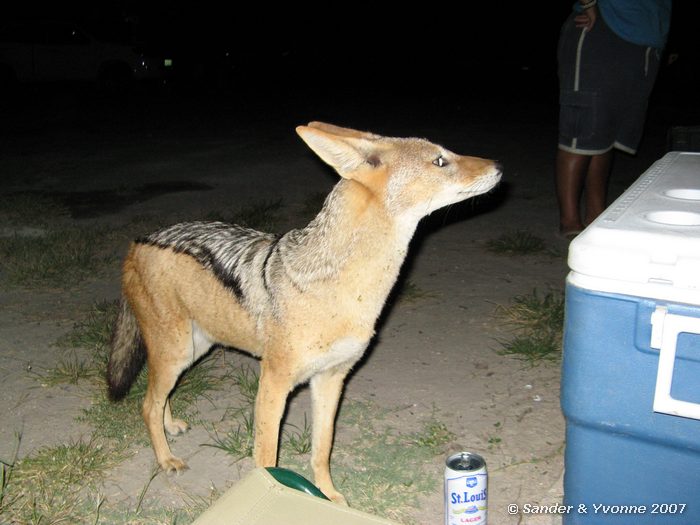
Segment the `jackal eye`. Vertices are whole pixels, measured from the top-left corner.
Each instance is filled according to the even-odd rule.
[[[444,159],[442,155],[441,155],[431,162],[438,167],[443,167],[447,165],[448,165],[448,161]]]

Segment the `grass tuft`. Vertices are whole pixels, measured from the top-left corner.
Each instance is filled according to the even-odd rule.
[[[296,455],[304,455],[310,452],[312,447],[311,428],[305,412],[303,425],[301,428],[292,424],[287,424],[283,432],[283,440],[282,445]]]
[[[232,456],[237,461],[252,456],[253,452],[255,425],[254,427],[254,412],[255,400],[259,385],[259,375],[252,367],[245,365],[238,368],[229,374],[243,399],[243,406],[227,410],[225,418],[236,421],[237,425],[221,437],[215,429],[210,433],[213,443],[208,443],[201,445],[217,448]]]
[[[16,226],[46,226],[50,225],[58,219],[69,218],[69,213],[68,208],[63,204],[50,196],[33,193],[14,193],[16,194],[4,195],[0,201],[0,224]]]
[[[124,457],[117,449],[106,446],[96,440],[86,441],[76,441],[66,444],[43,448],[30,457],[21,460],[18,464],[16,475],[16,479],[29,483],[44,477],[49,477],[54,484],[81,484],[92,483],[102,477],[106,471],[120,463]]]
[[[412,304],[425,299],[435,298],[438,295],[434,292],[424,290],[411,280],[408,279],[401,284],[397,294],[397,303],[407,305]]]
[[[434,451],[436,454],[442,451],[444,446],[448,444],[454,440],[456,436],[447,427],[444,423],[434,418],[426,422],[422,431],[408,436],[409,443],[415,444],[416,446]]]
[[[535,289],[530,295],[516,296],[508,306],[498,305],[495,313],[496,317],[510,327],[516,336],[511,341],[501,341],[500,355],[509,355],[525,361],[532,367],[543,361],[557,361],[561,355],[561,351],[564,316],[564,294],[558,291],[550,291],[541,297]]]
[[[497,306],[497,313],[504,321],[519,330],[527,332],[546,332],[561,335],[564,319],[564,295],[559,291],[551,291],[541,296],[536,289],[531,294],[516,296],[509,306]]]
[[[543,239],[526,230],[514,230],[503,234],[497,238],[487,242],[487,249],[492,252],[501,255],[526,255],[543,252],[547,249],[546,245]]]
[[[15,447],[11,459],[0,459],[0,515],[2,515],[4,509],[11,505],[15,498],[16,497],[9,495],[9,488],[17,460],[21,438],[21,434],[15,431]]]
[[[338,447],[333,471],[340,491],[344,493],[353,506],[381,516],[400,521],[408,520],[412,511],[418,508],[420,496],[429,494],[437,490],[438,479],[430,468],[445,451],[445,445],[452,441],[452,433],[439,421],[431,419],[421,432],[404,435],[389,426],[378,427],[370,421],[359,427],[359,436],[348,446]],[[368,404],[367,408],[370,414],[372,409]]]
[[[232,374],[234,384],[238,389],[246,404],[253,407],[259,386],[259,375],[251,366],[242,366],[241,367],[233,371]]]
[[[18,461],[12,466],[12,475],[3,490],[3,499],[0,509],[11,523],[24,524],[94,523],[98,521],[102,498],[98,495],[98,484],[105,476],[108,470],[120,463],[126,457],[123,449],[92,440],[86,441],[81,440],[40,449],[31,456]],[[91,501],[97,502],[94,506]]]
[[[530,335],[526,336],[517,336],[513,340],[502,343],[501,355],[508,355],[524,361],[530,366],[534,366],[543,361],[549,361],[556,362],[560,357],[561,346],[556,339],[547,335],[542,336],[538,335]]]
[[[56,343],[58,347],[65,349],[81,348],[89,350],[95,356],[106,362],[108,348],[114,323],[116,320],[119,308],[119,300],[112,301],[102,301],[94,303],[86,317],[75,323],[71,331],[60,338]]]
[[[222,438],[215,430],[211,437],[214,443],[207,443],[201,445],[203,446],[217,448],[225,452],[234,458],[235,462],[252,456],[253,452],[254,438],[254,421],[252,411],[241,411],[237,418],[238,426],[234,429],[229,431]]]
[[[31,287],[51,286],[65,288],[75,285],[100,272],[113,257],[104,253],[104,233],[86,229],[63,229],[65,230],[50,231],[40,236],[25,236],[15,235],[7,237],[0,237],[0,272],[10,284]]]
[[[80,358],[75,351],[69,351],[67,355],[60,359],[54,368],[50,369],[44,374],[39,374],[39,376],[45,386],[55,386],[61,384],[69,384],[76,385],[82,380],[89,380],[94,379],[97,373],[94,364],[87,360]]]

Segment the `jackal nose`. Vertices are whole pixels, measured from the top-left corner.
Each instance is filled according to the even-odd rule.
[[[497,173],[502,174],[503,172],[503,166],[501,162],[499,161],[494,161],[494,168],[499,172]]]

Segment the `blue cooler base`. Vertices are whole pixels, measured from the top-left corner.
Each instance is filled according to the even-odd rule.
[[[700,524],[700,459],[697,452],[685,451],[661,446],[657,443],[648,442],[568,423],[565,482],[565,505],[573,505],[571,513],[565,516],[564,523],[569,524],[617,523],[622,524]],[[581,504],[585,507],[586,513],[581,512]]]
[[[590,291],[567,285],[566,321],[562,375],[562,405],[567,425],[567,441],[565,458],[564,503],[573,507],[564,517],[565,525],[603,523],[630,524],[700,524],[700,421],[653,412],[653,404],[659,352],[650,348],[651,327],[650,318],[657,304],[662,304],[683,315],[700,318],[700,307],[672,305],[647,299]],[[680,340],[674,381],[675,395],[696,403],[700,400],[700,337],[694,336]]]

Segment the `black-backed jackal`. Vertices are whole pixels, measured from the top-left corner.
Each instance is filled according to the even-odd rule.
[[[196,222],[174,225],[133,242],[123,265],[123,297],[113,336],[108,369],[109,392],[113,399],[122,399],[147,358],[149,383],[142,411],[159,465],[166,471],[182,471],[187,465],[171,453],[164,431],[175,435],[187,429],[187,424],[172,417],[169,398],[180,374],[217,343],[240,349],[261,359],[259,389],[256,400],[254,460],[259,467],[276,465],[280,422],[289,392],[298,384],[310,381],[313,408],[312,463],[316,484],[331,500],[345,502],[332,483],[329,468],[336,412],[346,375],[362,355],[374,333],[375,323],[399,272],[411,238],[420,219],[438,208],[487,192],[498,183],[502,172],[494,161],[458,155],[422,139],[389,138],[317,122],[296,128],[298,133],[313,151],[340,174],[341,179],[327,198],[320,213],[306,227],[278,236],[219,222]]]

